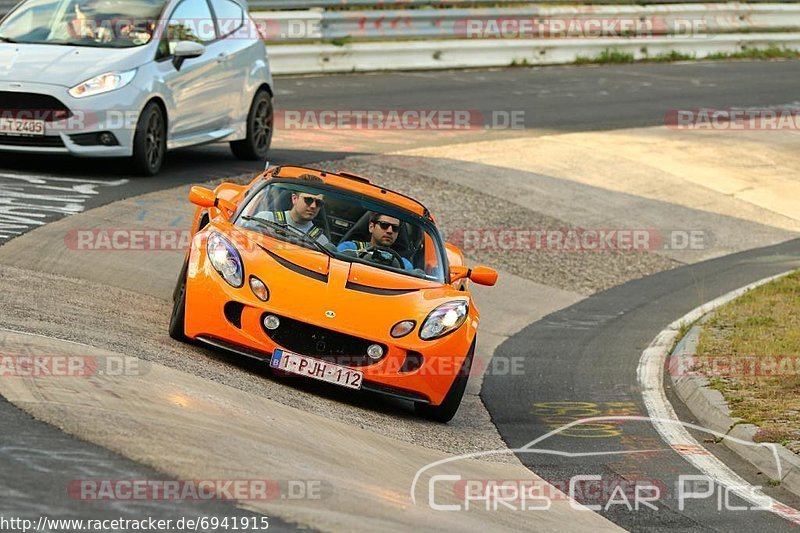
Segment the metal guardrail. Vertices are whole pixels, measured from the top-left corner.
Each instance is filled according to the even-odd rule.
[[[541,38],[654,36],[732,33],[743,32],[800,31],[800,4],[765,4],[755,5],[732,3],[721,5],[694,5],[690,4],[641,6],[565,6],[424,10],[350,11],[253,11],[252,16],[261,22],[267,41],[277,44],[323,41],[341,45],[353,41],[404,41],[413,40]]]
[[[322,12],[321,38],[326,41],[348,39],[361,41],[367,40],[474,38],[507,38],[502,28],[503,23],[523,35],[527,32],[529,37],[616,36],[626,33],[630,34],[665,35],[694,32],[719,33],[743,31],[773,31],[800,28],[800,5],[762,5],[729,4],[716,6],[690,5],[676,5],[667,10],[652,6],[595,6],[590,8],[565,6],[469,9],[369,11],[344,11]]]
[[[275,74],[310,74],[396,70],[425,70],[566,64],[572,63],[581,58],[595,58],[609,50],[629,54],[635,59],[645,59],[673,53],[701,59],[713,54],[724,53],[733,54],[744,50],[774,47],[785,47],[800,50],[800,33],[747,33],[710,35],[703,38],[689,39],[671,37],[643,38],[556,39],[518,40],[463,40],[396,42],[366,42],[340,46],[325,44],[270,46],[269,50],[271,66]]]

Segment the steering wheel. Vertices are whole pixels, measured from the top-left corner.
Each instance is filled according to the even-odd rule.
[[[372,254],[371,259],[374,262],[388,266],[390,266],[401,269],[405,268],[402,256],[392,248],[379,246],[370,246],[363,250],[357,251],[356,256],[361,259],[364,259],[368,254]],[[383,252],[384,258],[386,253],[390,254],[391,258],[389,261],[381,259],[379,255],[375,252]]]

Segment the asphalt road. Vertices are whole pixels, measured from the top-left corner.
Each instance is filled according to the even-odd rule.
[[[509,133],[525,135],[530,131],[585,131],[659,125],[671,109],[704,107],[719,108],[798,104],[797,80],[800,75],[800,61],[768,62],[711,62],[676,64],[643,64],[618,66],[554,67],[414,73],[396,73],[277,78],[276,83],[276,110],[477,110],[490,125],[496,113],[522,112],[525,129]],[[130,175],[126,160],[82,159],[11,154],[0,154],[0,243],[56,218],[121,199],[165,188],[261,170],[263,163],[239,161],[232,156],[226,144],[178,150],[169,154],[162,171],[157,177],[143,178]],[[319,137],[302,137],[278,130],[269,159],[276,164],[302,164],[381,150],[382,145],[367,135],[338,147],[339,132],[331,129],[321,150]],[[428,134],[422,142],[436,142],[436,131]]]
[[[568,131],[601,130],[662,124],[667,111],[678,108],[770,106],[790,104],[798,100],[796,91],[800,62],[741,62],[589,67],[560,67],[480,71],[329,76],[277,79],[277,109],[476,109],[488,117],[498,111],[524,111],[526,129]],[[547,428],[540,416],[530,414],[534,402],[593,402],[604,412],[642,409],[635,388],[635,359],[660,328],[699,303],[695,283],[702,278],[706,299],[781,269],[777,260],[745,261],[739,256],[664,273],[610,290],[527,328],[501,347],[501,354],[523,354],[527,360],[526,374],[518,379],[487,377],[484,396],[504,437],[512,447],[529,441]],[[165,188],[259,170],[263,164],[236,161],[225,146],[208,146],[171,152],[161,174],[149,179],[128,175],[126,161],[0,154],[0,243],[53,220],[117,200]],[[60,518],[86,514],[87,506],[48,489],[54,476],[152,479],[157,474],[97,447],[77,441],[20,413],[4,401],[0,401],[0,426],[16,428],[0,437],[0,469],[3,473],[1,514],[7,517],[19,510],[30,516],[53,508],[43,502],[54,501]],[[607,515],[623,527],[674,528],[782,528],[784,522],[754,512],[732,517],[700,506],[684,513],[669,509],[662,514],[628,513],[616,508]],[[313,144],[282,142],[279,131],[270,159],[277,164],[304,163],[375,151],[377,146],[368,140],[346,150],[322,150]],[[625,471],[625,467],[593,459],[590,465],[572,462],[568,464],[524,456],[520,457],[539,474],[555,482],[574,472],[587,473],[585,466],[597,467],[603,472]],[[676,455],[663,461],[666,473],[654,471],[656,461],[650,461],[638,474],[670,482],[687,465]],[[141,517],[142,513],[165,516],[185,512],[181,506],[120,509],[124,516]],[[585,438],[566,441],[570,447],[589,450],[608,443],[601,438]],[[650,429],[625,430],[636,438],[626,446],[644,444],[655,435]],[[220,516],[231,515],[232,507],[223,504],[201,511]],[[798,253],[796,242],[783,251]],[[756,258],[764,251],[742,256]],[[116,508],[104,510],[110,517]],[[673,295],[670,289],[684,287]]]
[[[642,352],[662,329],[694,308],[721,295],[765,277],[800,267],[800,239],[774,246],[740,253],[655,274],[602,292],[532,324],[502,344],[495,353],[495,357],[524,359],[524,370],[514,375],[486,375],[481,396],[507,445],[515,449],[573,420],[596,416],[647,416],[637,382],[637,368]],[[731,511],[732,506],[753,507],[731,494],[730,505],[718,502],[719,486],[709,498],[684,499],[685,505],[681,510],[678,496],[680,476],[702,475],[683,458],[665,444],[649,423],[625,421],[618,423],[597,423],[578,426],[566,434],[555,435],[538,444],[540,448],[573,453],[602,452],[625,452],[620,455],[569,457],[528,452],[516,454],[524,464],[550,483],[566,487],[574,476],[601,475],[605,492],[597,493],[600,482],[587,483],[574,492],[583,503],[603,506],[602,514],[628,530],[737,531],[788,531],[794,525],[766,511]],[[762,485],[771,496],[788,505],[796,505],[798,500],[784,491],[767,488],[767,481],[723,446],[705,443],[708,450],[719,455],[751,484]],[[632,488],[638,482],[643,486],[657,486],[662,494],[656,503],[657,511],[643,506],[630,510],[621,498],[608,506],[617,484],[627,491],[630,505],[635,504]],[[682,420],[693,421],[685,410],[678,412]],[[708,441],[708,435],[695,436],[701,442]],[[651,454],[638,454],[645,450],[659,450]]]
[[[102,480],[149,481],[170,479],[152,469],[120,456],[101,447],[80,441],[43,422],[38,422],[0,398],[0,445],[0,516],[6,520],[17,519],[31,520],[36,525],[40,519],[52,519],[50,527],[44,527],[38,531],[71,531],[81,529],[74,525],[54,526],[56,520],[172,520],[171,532],[195,529],[174,527],[180,519],[197,520],[205,517],[228,518],[229,522],[247,520],[247,524],[261,524],[262,515],[238,509],[235,502],[220,500],[201,501],[144,499],[127,500],[81,499],[79,489],[67,493],[63,487],[79,487],[82,481]],[[294,531],[296,527],[268,516],[269,530]],[[198,531],[219,531],[212,527],[198,527]]]

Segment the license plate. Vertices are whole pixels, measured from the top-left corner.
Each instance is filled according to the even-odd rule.
[[[363,372],[332,363],[281,350],[275,350],[270,361],[270,366],[290,373],[300,375],[358,390],[362,387]]]
[[[5,117],[0,117],[0,134],[32,136],[41,136],[45,135],[45,124],[43,120],[27,119],[17,119]]]

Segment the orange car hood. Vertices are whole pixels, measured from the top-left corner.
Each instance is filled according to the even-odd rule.
[[[379,339],[387,336],[392,326],[402,320],[416,320],[419,325],[435,307],[453,299],[470,299],[465,293],[457,291],[449,285],[382,270],[368,265],[338,260],[321,253],[261,236],[252,238],[260,244],[242,252],[246,273],[258,276],[270,289],[269,305],[275,313],[356,335]]]

